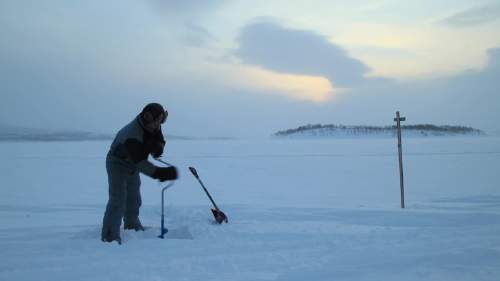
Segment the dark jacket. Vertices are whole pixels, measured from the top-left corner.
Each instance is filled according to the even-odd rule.
[[[139,114],[135,119],[120,130],[112,143],[108,154],[107,161],[114,162],[134,171],[137,170],[151,177],[155,172],[156,168],[152,163],[148,161],[148,157],[150,154],[155,157],[159,157],[163,152],[165,141],[160,127],[159,131],[149,132],[145,129]]]

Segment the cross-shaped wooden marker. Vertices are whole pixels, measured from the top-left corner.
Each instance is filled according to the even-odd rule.
[[[402,151],[401,130],[401,121],[405,121],[407,119],[404,117],[400,117],[400,113],[398,110],[396,113],[396,118],[394,118],[394,121],[398,123],[396,127],[397,131],[398,143],[399,161],[400,179],[401,199],[401,208],[405,208],[404,195],[404,190],[403,169]]]

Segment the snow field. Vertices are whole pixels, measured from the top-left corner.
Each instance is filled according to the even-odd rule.
[[[173,141],[168,143],[165,160],[179,166],[182,178],[166,193],[167,239],[161,240],[156,237],[159,233],[161,185],[143,176],[141,219],[150,229],[144,232],[122,231],[123,245],[100,242],[100,225],[107,197],[107,187],[104,158],[109,142],[0,143],[0,152],[5,156],[0,168],[3,181],[0,191],[0,280],[319,280],[500,280],[500,169],[500,142],[494,138],[445,138],[441,139],[413,139],[403,143],[404,150],[407,210],[399,209],[399,183],[395,140],[380,139],[366,140],[293,140]],[[209,202],[198,183],[186,169],[194,165],[219,206],[229,216],[229,224],[213,225]]]

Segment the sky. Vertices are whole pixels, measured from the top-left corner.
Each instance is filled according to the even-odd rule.
[[[0,124],[47,129],[70,129],[113,134],[130,121],[150,102],[160,102],[170,113],[164,128],[165,135],[204,137],[266,137],[277,131],[307,124],[391,125],[398,109],[410,124],[424,123],[473,126],[489,133],[500,133],[500,1],[430,0],[408,1],[387,0],[325,1],[272,1],[214,0],[74,1],[0,0]]]

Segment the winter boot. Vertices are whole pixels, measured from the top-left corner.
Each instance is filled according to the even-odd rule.
[[[145,229],[138,218],[131,220],[125,220],[124,223],[124,229],[127,230],[134,229],[132,230],[139,231],[144,231]]]
[[[118,241],[117,242],[120,246],[122,242],[120,235],[118,234],[114,234],[109,231],[101,236],[101,240],[104,242],[108,242],[110,243],[114,241]]]

